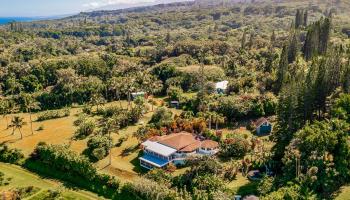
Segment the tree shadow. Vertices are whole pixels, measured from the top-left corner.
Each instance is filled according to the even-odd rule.
[[[242,196],[253,195],[257,195],[257,190],[259,182],[260,181],[252,181],[248,183],[247,184],[242,186],[238,188],[237,193],[238,194]]]
[[[124,149],[119,156],[124,157],[128,156],[133,153],[139,149],[139,145],[138,144],[133,146],[132,146]]]

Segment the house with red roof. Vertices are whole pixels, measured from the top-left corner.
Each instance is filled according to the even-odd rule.
[[[190,133],[186,132],[182,132],[178,133],[174,133],[169,135],[153,137],[146,141],[142,143],[142,147],[144,152],[143,156],[139,158],[141,166],[147,169],[160,168],[166,167],[169,163],[180,164],[184,164],[185,160],[193,156],[214,155],[219,152],[219,145],[216,141],[208,140],[201,140],[194,135]]]

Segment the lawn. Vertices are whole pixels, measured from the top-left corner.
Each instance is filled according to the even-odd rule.
[[[62,195],[66,198],[63,199],[76,199],[80,200],[99,199],[103,199],[90,192],[81,190],[74,190],[66,188],[61,182],[56,181],[43,178],[20,167],[15,165],[0,163],[0,171],[4,173],[6,179],[10,177],[9,185],[4,186],[0,186],[0,191],[4,191],[20,187],[24,187],[33,186],[41,189],[40,191],[26,199],[43,199],[39,196],[47,194],[47,190],[58,190],[62,191]]]
[[[231,190],[236,194],[242,195],[242,196],[254,194],[256,192],[257,186],[257,184],[259,183],[250,181],[249,179],[243,176],[239,173],[236,178],[236,179],[227,184],[227,187]]]

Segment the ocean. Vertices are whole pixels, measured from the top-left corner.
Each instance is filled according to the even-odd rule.
[[[28,22],[40,19],[41,18],[27,17],[0,17],[0,25],[6,24],[13,21],[20,22]]]

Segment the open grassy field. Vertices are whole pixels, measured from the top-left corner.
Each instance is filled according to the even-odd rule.
[[[33,186],[41,189],[36,193],[31,196],[25,199],[31,200],[40,199],[46,195],[48,190],[58,190],[62,192],[64,199],[90,200],[97,199],[104,199],[92,193],[87,191],[79,190],[75,190],[71,188],[66,187],[63,183],[57,181],[46,179],[30,172],[18,166],[8,164],[0,163],[0,171],[5,174],[5,179],[10,178],[9,185],[0,186],[0,191],[4,191],[9,190],[20,187],[24,187]]]

